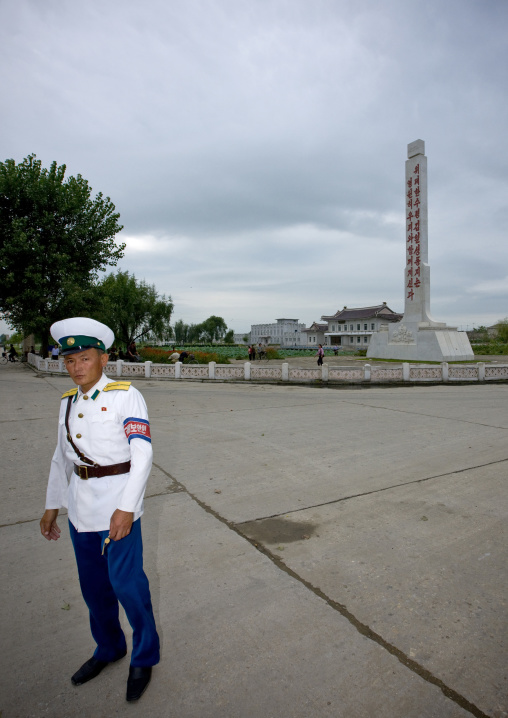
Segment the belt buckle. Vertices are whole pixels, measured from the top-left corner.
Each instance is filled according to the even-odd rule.
[[[78,474],[80,479],[84,480],[88,480],[88,468],[89,467],[80,465],[78,468],[79,474]]]

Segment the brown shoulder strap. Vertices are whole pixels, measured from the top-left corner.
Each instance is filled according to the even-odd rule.
[[[74,443],[71,436],[70,432],[69,423],[69,418],[71,406],[74,395],[68,396],[68,401],[66,410],[65,421],[66,432],[67,432],[66,438],[81,461],[90,465],[97,466],[97,464],[85,456],[78,448]]]

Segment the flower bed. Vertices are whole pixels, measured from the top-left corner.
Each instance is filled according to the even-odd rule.
[[[166,364],[173,363],[170,359],[171,354],[175,351],[174,349],[168,350],[156,347],[141,347],[138,350],[143,361],[151,361],[158,364]],[[199,364],[207,364],[211,361],[222,364],[230,364],[229,359],[216,352],[204,351],[186,347],[185,350],[190,354],[192,353]]]

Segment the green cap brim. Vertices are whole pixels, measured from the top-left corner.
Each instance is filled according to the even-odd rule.
[[[93,348],[101,350],[105,353],[106,349],[104,343],[95,337],[92,337],[80,335],[62,337],[59,342],[62,348],[61,353],[63,356],[84,351]]]

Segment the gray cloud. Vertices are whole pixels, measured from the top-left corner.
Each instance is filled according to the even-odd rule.
[[[306,0],[188,0],[184,3],[150,0],[142,6],[129,0],[91,1],[84,4],[21,0],[0,4],[0,48],[4,131],[0,140],[1,157],[20,160],[32,151],[47,165],[55,159],[111,197],[121,213],[127,250],[121,265],[173,296],[176,317],[197,322],[214,312],[238,330],[288,314],[308,323],[343,306],[388,302],[395,310],[403,309],[404,221],[404,164],[408,142],[424,138],[429,162],[429,257],[432,273],[432,305],[435,318],[457,324],[490,323],[508,314],[506,219],[507,173],[504,145],[508,101],[506,97],[508,7],[504,1],[451,0],[447,2]]]

